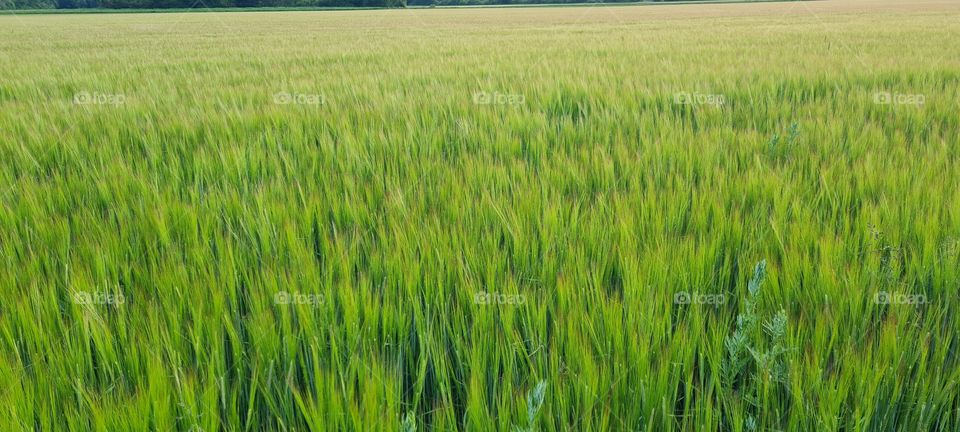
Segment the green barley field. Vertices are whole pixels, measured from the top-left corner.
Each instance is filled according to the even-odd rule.
[[[948,0],[828,0],[815,2],[335,11],[0,15],[0,430],[6,431],[954,431],[960,428],[960,2]]]

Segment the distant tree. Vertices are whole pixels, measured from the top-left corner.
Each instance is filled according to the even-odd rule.
[[[79,2],[75,0],[56,0],[56,9],[72,9],[84,7],[84,2]]]
[[[53,9],[57,7],[55,0],[10,0],[11,7],[8,8],[13,9],[28,10],[31,9]]]

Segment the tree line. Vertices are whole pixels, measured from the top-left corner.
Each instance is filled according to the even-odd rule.
[[[638,0],[0,0],[0,10],[57,9],[101,8],[106,9],[157,9],[180,8],[186,9],[195,8],[239,8],[290,7],[308,8],[335,7],[405,7],[409,4],[415,6],[493,5],[561,3],[575,3],[634,2]],[[679,1],[677,0],[653,0],[657,1]]]
[[[406,0],[0,0],[0,10],[62,9],[79,9],[83,8],[98,9],[164,9],[179,8],[186,9],[225,8],[257,8],[280,7],[316,8],[327,7],[406,7]]]

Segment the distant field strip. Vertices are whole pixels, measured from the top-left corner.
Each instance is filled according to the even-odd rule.
[[[361,11],[52,15],[0,15],[0,431],[334,431],[409,430],[670,431],[959,431],[960,421],[960,1],[826,1],[753,4],[375,10]]]

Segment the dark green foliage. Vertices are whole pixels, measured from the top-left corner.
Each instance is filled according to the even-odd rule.
[[[0,10],[15,10],[38,9],[53,9],[58,7],[58,3],[57,0],[0,0]]]
[[[406,7],[406,0],[0,0],[0,10],[76,9],[205,9],[228,8],[275,8],[279,7],[302,8],[368,7],[376,7],[399,8]]]

